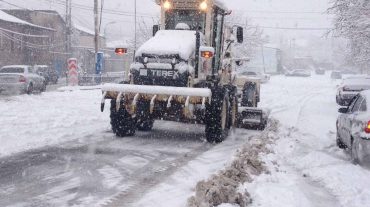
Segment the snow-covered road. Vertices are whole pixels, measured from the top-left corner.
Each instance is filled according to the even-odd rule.
[[[103,114],[99,111],[101,94],[99,90],[50,92],[28,96],[0,97],[0,143],[0,206],[143,206],[185,206],[189,197],[194,194],[194,188],[198,181],[209,178],[213,174],[230,164],[236,151],[253,136],[259,136],[260,132],[239,129],[233,132],[224,143],[214,146],[204,142],[204,128],[200,126],[157,121],[152,133],[140,132],[134,137],[118,139],[112,134],[109,124],[109,116],[107,109]],[[268,146],[274,152],[260,156],[266,164],[270,173],[254,177],[253,182],[242,185],[250,193],[253,200],[252,206],[370,206],[370,171],[360,166],[352,165],[349,155],[335,147],[335,122],[337,115],[337,107],[335,103],[336,82],[331,81],[328,76],[316,76],[309,78],[274,76],[270,82],[262,86],[261,106],[272,109],[271,116],[280,123],[279,131],[271,136],[276,138],[276,143]]]

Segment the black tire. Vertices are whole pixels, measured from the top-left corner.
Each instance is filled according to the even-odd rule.
[[[111,113],[111,122],[112,130],[114,130],[116,135],[119,137],[132,136],[135,134],[136,130],[136,122],[135,118],[132,117],[122,105],[119,110],[117,112],[113,113]],[[116,100],[111,100],[114,101]]]
[[[345,149],[346,147],[346,146],[342,141],[340,138],[339,134],[337,132],[336,142],[337,146],[341,149]]]
[[[358,140],[353,140],[355,139],[351,138],[351,148],[350,150],[352,162],[355,164],[358,164],[359,163],[358,150],[358,144],[359,146]]]
[[[45,92],[46,90],[46,86],[47,88],[46,83],[43,83],[42,88],[41,86],[40,92]]]
[[[26,91],[27,94],[32,94],[33,90],[33,85],[34,84],[30,83],[27,88]]]
[[[154,123],[154,120],[152,119],[149,120],[141,121],[137,123],[137,126],[138,130],[143,131],[151,131],[153,127]]]
[[[137,120],[137,129],[141,131],[151,131],[153,127],[154,123],[154,120],[151,114],[150,113],[150,102],[141,100],[139,100],[137,104],[137,110],[136,114]]]
[[[205,124],[205,128],[206,138],[208,142],[213,143],[219,143],[223,141],[227,137],[229,130],[227,126],[228,125],[230,108],[229,110],[229,96],[226,90],[219,87],[212,91],[212,97],[211,104],[207,103],[206,106]]]
[[[231,93],[229,98],[230,102],[230,108],[228,124],[228,129],[235,128],[237,125],[238,106],[238,98],[236,96],[236,90],[235,93]]]
[[[117,132],[118,124],[118,119],[117,121],[118,113],[116,111],[116,102],[115,100],[111,100],[110,111],[110,122],[113,133],[116,133]]]

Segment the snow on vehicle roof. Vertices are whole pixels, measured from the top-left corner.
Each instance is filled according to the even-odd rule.
[[[343,85],[370,85],[370,77],[357,77],[359,78],[344,79],[343,81]]]
[[[1,10],[0,11],[0,20],[13,23],[25,25],[38,28],[49,30],[53,30],[55,29],[40,26],[33,24],[18,18],[7,13]]]
[[[142,45],[137,51],[136,56],[142,56],[142,54],[163,55],[174,55],[178,54],[182,59],[186,60],[190,57],[194,55],[195,51],[195,47],[196,41],[195,31],[181,30],[161,30],[156,33],[156,35]]]
[[[1,67],[4,68],[18,68],[16,67],[21,68],[31,67],[27,65],[8,65],[6,66]]]

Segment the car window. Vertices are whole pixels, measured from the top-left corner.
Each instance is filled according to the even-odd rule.
[[[360,109],[359,107],[359,111],[363,112],[367,111],[367,103],[365,99],[364,99],[361,104]]]
[[[27,67],[28,69],[29,74],[30,73],[34,73],[34,71],[32,67]]]
[[[359,97],[354,105],[352,110],[350,111],[355,112],[359,110],[362,103],[364,99],[360,96]]]
[[[359,98],[358,94],[357,96],[354,97],[351,102],[349,106],[348,107],[348,112],[352,112],[352,110],[355,104]]]
[[[6,68],[2,68],[0,71],[0,73],[24,73],[24,68],[18,67],[8,67]]]

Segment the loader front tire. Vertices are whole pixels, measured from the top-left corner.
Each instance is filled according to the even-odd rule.
[[[116,102],[115,100],[111,100],[110,111],[110,122],[113,133],[116,133],[117,131],[118,123],[118,119],[117,121],[118,114],[116,110]]]
[[[132,117],[122,105],[118,111],[116,111],[116,103],[112,104],[112,102],[115,102],[115,100],[112,100],[111,103],[111,124],[113,132],[119,137],[132,136],[135,134],[136,130],[136,122],[135,118]]]
[[[227,92],[225,92],[223,88],[218,88],[213,90],[211,104],[206,104],[205,128],[206,136],[207,141],[211,143],[219,143],[223,141],[228,135],[229,130],[228,125],[230,113],[229,97]]]

